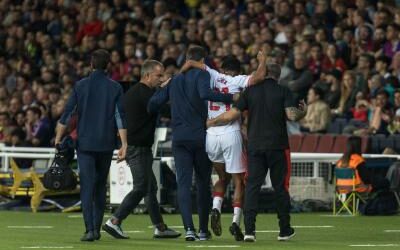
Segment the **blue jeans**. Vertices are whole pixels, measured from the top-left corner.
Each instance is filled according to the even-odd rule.
[[[178,201],[181,214],[185,230],[194,230],[194,226],[192,216],[192,206],[191,193],[193,169],[195,173],[197,192],[197,208],[199,219],[199,229],[204,232],[208,231],[209,210],[211,205],[211,193],[210,189],[211,183],[211,163],[205,150],[205,145],[204,141],[181,141],[177,142],[173,142],[173,153],[175,161],[178,190]]]
[[[91,152],[78,150],[77,153],[79,167],[80,189],[80,193],[82,204],[83,215],[86,229],[86,231],[99,231],[102,223],[106,202],[106,187],[107,179],[112,158],[113,152]]]

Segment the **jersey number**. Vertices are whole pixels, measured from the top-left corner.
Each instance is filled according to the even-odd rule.
[[[214,105],[214,102],[210,101],[209,103],[210,107],[209,107],[211,111],[218,111],[220,110],[220,106]],[[218,88],[214,88],[214,90],[221,93],[227,94],[229,93],[229,89],[228,87],[224,87],[220,89]],[[231,105],[230,104],[226,104],[225,107],[226,107],[226,111],[229,111],[231,107]]]

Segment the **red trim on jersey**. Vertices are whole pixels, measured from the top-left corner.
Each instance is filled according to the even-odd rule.
[[[287,192],[288,190],[289,192],[289,187],[291,172],[291,160],[290,149],[286,149],[285,151],[286,165],[287,170],[286,173],[285,177],[284,186]]]
[[[223,198],[224,196],[224,192],[213,192],[213,197],[219,197]]]
[[[237,207],[240,208],[242,207],[242,203],[240,202],[233,202],[232,205],[233,208]]]

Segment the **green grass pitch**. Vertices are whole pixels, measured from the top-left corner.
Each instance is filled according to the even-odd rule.
[[[292,214],[292,225],[295,226],[297,235],[289,242],[280,242],[276,240],[278,228],[276,214],[260,214],[257,218],[257,230],[264,231],[257,233],[257,242],[251,243],[235,242],[227,230],[231,220],[231,214],[223,214],[222,220],[224,231],[221,237],[214,237],[208,242],[185,242],[183,238],[163,240],[153,240],[149,217],[145,215],[130,215],[122,226],[131,238],[127,240],[115,240],[104,232],[100,241],[85,243],[79,241],[84,230],[83,225],[83,220],[80,213],[38,213],[34,214],[29,212],[1,212],[0,214],[0,250],[17,249],[71,249],[122,250],[126,249],[135,250],[218,249],[267,249],[278,250],[282,249],[310,250],[314,249],[323,250],[335,249],[339,250],[350,249],[400,249],[400,216],[378,217],[367,217],[361,216],[353,217],[343,216],[333,217],[328,214],[307,213],[303,214]],[[165,222],[171,226],[181,226],[181,220],[179,215],[164,215]],[[350,245],[370,245],[368,246],[352,246]],[[183,232],[182,228],[176,229]]]

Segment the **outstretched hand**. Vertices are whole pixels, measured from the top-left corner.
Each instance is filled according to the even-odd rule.
[[[192,66],[191,61],[189,60],[187,60],[181,68],[179,72],[179,73],[183,73],[189,70]]]

